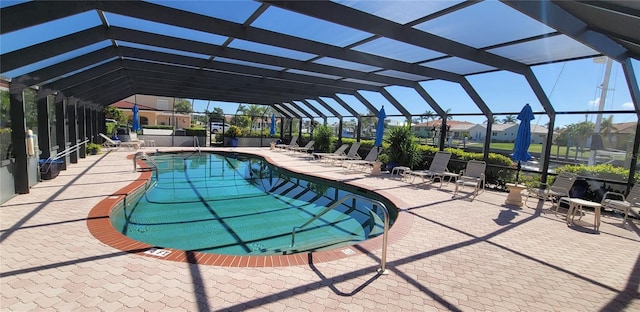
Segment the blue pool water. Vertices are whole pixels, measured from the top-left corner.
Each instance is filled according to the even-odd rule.
[[[374,194],[338,183],[294,174],[270,165],[260,157],[229,153],[188,153],[184,154],[159,154],[152,157],[159,169],[158,180],[154,177],[149,189],[136,200],[129,199],[127,206],[112,210],[111,221],[115,228],[129,237],[158,247],[223,254],[248,255],[286,254],[328,249],[355,244],[383,233],[383,214],[381,208],[368,201],[358,199],[348,200],[295,233],[296,244],[291,246],[292,229],[310,220],[321,211],[348,194],[355,194],[383,202],[389,208],[392,223],[397,215],[396,210],[388,201]]]

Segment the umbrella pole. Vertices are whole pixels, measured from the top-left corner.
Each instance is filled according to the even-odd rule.
[[[519,183],[519,175],[521,168],[521,161],[518,161],[517,168],[516,183],[517,186]]]

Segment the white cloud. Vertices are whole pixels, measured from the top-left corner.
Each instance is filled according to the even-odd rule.
[[[635,105],[631,102],[625,102],[627,103],[623,103],[622,106],[625,109],[635,109],[634,106]]]
[[[599,106],[600,99],[599,97],[593,100],[588,102],[589,109],[590,108],[598,108]]]

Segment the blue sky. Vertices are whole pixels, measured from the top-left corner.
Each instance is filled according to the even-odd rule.
[[[605,67],[605,63],[595,63],[592,58],[578,61],[537,66],[533,70],[539,82],[556,111],[567,111],[572,112],[597,110],[602,90],[600,86],[603,84]],[[471,76],[468,79],[491,110],[497,113],[517,113],[526,102],[531,105],[534,112],[544,112],[542,106],[525,80],[521,75],[505,72],[496,72]],[[479,113],[480,111],[469,97],[459,85],[443,81],[432,81],[421,84],[444,109],[450,109],[453,114],[470,113]],[[604,110],[625,111],[634,109],[621,65],[617,62],[613,62],[606,99],[604,105]],[[422,112],[429,110],[434,111],[415,92],[403,87],[392,87],[387,89],[400,103],[423,108]],[[209,110],[219,106],[228,114],[234,114],[238,104],[223,103],[194,100],[194,110],[203,110],[209,105]],[[556,119],[556,127],[585,120],[585,115],[581,114],[558,115]],[[616,114],[613,122],[633,122],[637,120],[635,114]],[[486,118],[479,116],[456,116],[455,120],[465,120],[476,123],[483,123]],[[377,107],[384,105],[388,116],[391,109],[391,103],[376,97],[377,102],[371,101]],[[550,120],[544,115],[536,115],[537,119],[531,123],[544,125]],[[636,73],[640,70],[638,62],[633,61]],[[590,114],[587,119],[594,122],[596,114]],[[401,121],[403,118],[394,117],[390,119]],[[365,112],[363,108],[358,112]],[[505,118],[502,114],[499,119]]]
[[[551,32],[550,28],[515,11],[496,1],[485,1],[450,14],[416,25],[415,28],[456,40],[473,47],[481,47]],[[556,110],[573,112],[597,109],[604,75],[604,63],[596,63],[590,58],[575,61],[536,66],[533,71]],[[313,19],[275,7],[270,7],[250,25],[256,27],[338,46],[345,46],[372,35],[365,32]],[[542,106],[522,75],[500,71],[466,77],[493,113],[516,113],[528,102],[535,112],[543,112]],[[0,52],[4,53],[101,24],[96,12],[91,11],[73,16],[62,21],[53,21],[19,33],[10,33],[0,36]],[[408,22],[422,15],[439,11],[461,1],[404,1],[400,2],[335,0],[334,1],[393,21]],[[249,1],[152,1],[242,24],[259,7],[260,3]],[[420,83],[442,108],[456,114],[478,114],[480,110],[458,84],[437,80]],[[111,25],[153,32],[215,44],[222,44],[227,37],[144,21],[105,12],[106,21]],[[405,44],[396,44],[389,38],[379,38],[354,47],[358,51],[415,62],[439,56],[439,52]],[[604,109],[617,111],[632,110],[633,106],[620,63],[614,62]],[[411,113],[417,115],[434,110],[411,88],[393,86],[385,89]],[[228,46],[307,61],[315,56],[308,53],[268,47],[234,38]],[[105,41],[23,68],[2,74],[12,77],[111,45],[111,41]],[[530,41],[526,47],[514,50],[495,48],[493,52],[519,59],[538,59],[545,56],[545,47]],[[568,48],[548,52],[578,57],[592,54],[591,50],[564,36],[556,36],[553,42]],[[485,68],[485,65],[454,58],[428,62],[426,66],[456,70],[468,68]],[[387,116],[402,114],[379,93],[366,91],[360,94],[378,108],[384,105]],[[239,103],[225,103],[194,100],[194,110],[199,111],[221,107],[227,115],[235,113]],[[375,69],[368,65],[341,62],[325,57],[313,61],[320,64],[344,66],[367,72]],[[557,116],[556,127],[586,120],[585,114],[567,114]],[[365,113],[367,109],[352,96],[340,95],[360,113]],[[636,114],[616,114],[613,122],[632,122],[637,120]],[[480,123],[485,121],[484,116],[456,116],[454,119]],[[203,58],[207,56],[153,47],[152,50],[183,54]],[[538,115],[533,123],[544,125],[549,121],[544,115]],[[248,64],[246,62],[217,58],[213,61]],[[640,69],[639,62],[634,60],[633,64],[636,74]],[[404,117],[389,117],[396,122],[403,123]],[[2,0],[0,8],[15,2]],[[140,46],[132,43],[119,42],[123,46]],[[590,114],[586,119],[593,121],[596,115]],[[342,114],[348,114],[344,109],[337,109]],[[500,19],[492,18],[498,11]],[[387,75],[399,75],[390,71]]]

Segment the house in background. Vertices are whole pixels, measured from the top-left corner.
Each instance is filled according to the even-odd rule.
[[[176,129],[188,128],[191,124],[191,116],[186,114],[176,113],[173,112],[173,108],[174,98],[162,97],[143,95],[135,95],[110,105],[111,106],[120,109],[128,120],[131,121],[133,116],[132,107],[137,103],[139,111],[138,113],[141,125],[170,125],[175,126]]]
[[[486,124],[475,124],[465,121],[448,120],[447,124],[449,127],[448,135],[457,140],[466,138],[471,141],[480,142],[485,139],[486,129]],[[496,124],[492,124],[492,131],[491,138],[492,142],[515,142],[519,125],[518,123]],[[441,120],[431,121],[417,124],[413,126],[413,131],[416,136],[430,138],[434,136],[434,128],[438,132],[442,122]],[[547,136],[548,130],[545,126],[531,124],[531,144],[542,144]]]

